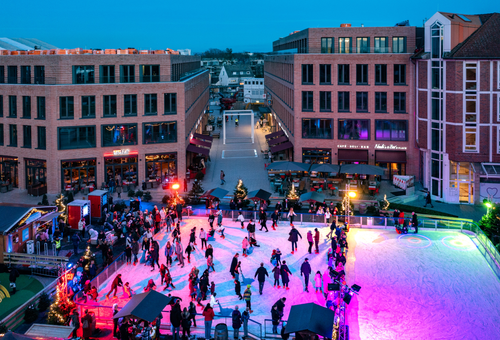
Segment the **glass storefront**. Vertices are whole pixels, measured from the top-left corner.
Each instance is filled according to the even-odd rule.
[[[331,164],[331,149],[313,149],[303,148],[302,155],[302,162],[306,164]]]
[[[47,180],[46,181],[47,168],[47,164],[45,160],[25,159],[26,175],[26,187],[27,189],[35,187],[39,187],[46,186]]]
[[[406,175],[406,151],[388,151],[376,150],[375,153],[375,165],[381,167],[385,169],[384,174],[382,177],[383,180],[392,180],[394,175]]]
[[[102,125],[102,146],[112,146],[133,145],[137,145],[137,124],[123,124],[119,125]]]
[[[159,178],[163,182],[170,176],[177,177],[177,153],[165,153],[163,154],[151,154],[145,156],[146,162],[146,180],[155,180]]]
[[[460,162],[450,161],[450,189],[458,189],[460,203],[467,203],[474,204],[474,172],[471,163],[467,162]]]
[[[138,160],[137,156],[132,156],[128,157],[104,157],[105,169],[106,174],[105,179],[106,183],[112,178],[114,178],[118,185],[124,184],[125,185],[137,185],[138,183],[137,179],[138,173]]]
[[[92,184],[95,186],[97,185],[96,180],[96,158],[91,159],[69,160],[62,160],[61,163],[62,185],[62,190],[67,190],[71,189],[76,191],[76,192],[80,191],[82,187],[87,186]]]
[[[386,180],[392,180],[394,174],[395,175],[406,175],[406,164],[404,163],[390,163],[376,162],[375,165],[381,167],[385,169],[384,174],[381,179]]]
[[[18,187],[18,158],[14,157],[8,157],[0,156],[0,167],[1,185],[12,185],[12,187]]]

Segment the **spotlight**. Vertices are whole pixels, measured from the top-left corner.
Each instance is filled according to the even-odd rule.
[[[351,191],[351,192],[348,193],[349,197],[351,198],[355,198],[356,196],[356,192]]]
[[[172,187],[174,190],[178,190],[180,186],[178,183],[174,183],[172,186]]]
[[[349,304],[352,298],[353,297],[349,294],[345,294],[343,298],[343,301],[347,304]]]
[[[67,268],[69,269],[74,265],[72,263],[68,263]]]
[[[359,285],[355,284],[354,283],[351,287],[352,290],[356,292],[359,292],[361,288]]]

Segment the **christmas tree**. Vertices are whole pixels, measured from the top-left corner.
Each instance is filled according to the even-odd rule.
[[[66,210],[65,197],[63,194],[58,194],[55,199],[54,204],[58,209],[58,212],[62,212],[62,214],[58,218],[66,222],[67,218]]]
[[[66,275],[71,275],[66,273],[59,279],[55,296],[55,299],[49,309],[48,316],[47,320],[49,324],[64,325],[70,314],[73,309],[76,308],[76,304],[71,300],[68,294],[67,281]]]
[[[196,198],[201,195],[204,191],[204,190],[202,187],[201,181],[199,181],[196,179],[195,179],[192,186],[191,190],[189,192],[189,196],[196,197]]]
[[[287,199],[292,200],[298,200],[299,198],[299,197],[295,189],[295,186],[293,185],[291,185],[291,187],[287,193]]]
[[[89,267],[92,260],[96,263],[96,258],[94,253],[90,250],[90,246],[89,245],[86,249],[84,254],[81,259],[83,260],[83,265],[85,266],[85,270],[89,270]]]
[[[248,193],[248,189],[244,184],[242,179],[239,179],[234,191],[234,201],[237,202],[242,199],[242,203],[245,205],[249,204],[248,200],[244,200],[246,197]]]

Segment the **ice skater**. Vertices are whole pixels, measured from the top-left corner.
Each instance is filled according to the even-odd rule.
[[[317,294],[318,292],[318,288],[321,293],[322,291],[322,276],[320,271],[317,271],[314,278],[314,284],[316,292]]]
[[[311,231],[310,229],[307,233],[306,237],[309,245],[308,252],[310,254],[312,254],[313,240],[313,236]]]
[[[279,215],[279,211],[277,210],[275,210],[271,216],[272,222],[272,227],[275,231],[278,226]]]
[[[238,216],[237,219],[241,224],[241,229],[244,229],[244,219],[245,221],[243,214],[242,216],[242,212],[238,212]]]
[[[286,261],[283,261],[283,264],[282,264],[280,269],[283,286],[284,289],[289,290],[288,283],[289,285],[289,275],[293,275],[292,274],[286,264]]]
[[[295,214],[293,207],[292,209],[291,207],[288,213],[288,216],[290,223],[291,226],[295,226],[293,224],[295,216],[296,216],[296,212]]]
[[[251,290],[251,286],[252,285],[248,284],[243,296],[246,303],[246,307],[248,308],[250,313],[254,312],[253,311],[251,308],[251,297],[252,293]]]
[[[280,277],[281,273],[280,268],[278,264],[276,264],[272,271],[274,274],[274,287],[278,286],[278,289],[281,288],[280,283]]]
[[[234,280],[235,286],[235,293],[239,298],[239,300],[242,300],[243,298],[241,294],[241,284],[239,280]]]
[[[415,229],[414,233],[418,233],[418,224],[419,226],[418,218],[417,214],[414,212],[412,212],[412,225]]]
[[[245,236],[245,237],[242,242],[243,254],[244,257],[247,257],[248,256],[247,252],[249,245],[248,237]]]
[[[236,253],[233,257],[230,267],[230,272],[234,280],[235,276],[235,270],[238,264],[238,261],[239,253]]]
[[[315,249],[315,253],[318,254],[319,254],[319,246],[320,234],[317,228],[315,228],[314,239]]]
[[[112,283],[110,291],[107,293],[106,298],[107,299],[109,299],[109,295],[113,292],[113,298],[116,298],[116,295],[118,287],[122,287],[123,285],[122,279],[121,278],[122,274],[118,274],[114,279]]]
[[[292,228],[289,233],[289,239],[287,239],[291,242],[292,248],[291,254],[294,254],[294,251],[298,249],[297,242],[298,242],[298,238],[299,236],[302,240],[302,237],[300,233],[292,224]]]
[[[263,208],[260,209],[259,218],[261,226],[262,227],[258,230],[262,231],[263,228],[267,229],[266,230],[267,233],[268,231],[268,229],[266,224],[267,222],[267,215],[265,211],[264,211]]]
[[[256,277],[258,278],[259,286],[259,294],[262,295],[266,276],[270,276],[269,275],[266,268],[264,267],[264,263],[261,263],[254,276],[254,278]]]
[[[311,267],[308,261],[308,257],[307,259],[306,257],[302,265],[301,266],[301,276],[305,277],[304,278],[305,287],[305,291],[308,292],[309,276],[311,272]]]
[[[200,232],[199,237],[201,241],[201,248],[202,250],[207,247],[207,235],[203,228],[201,228]]]

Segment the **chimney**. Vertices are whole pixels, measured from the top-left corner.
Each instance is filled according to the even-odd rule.
[[[345,24],[341,24],[340,27],[351,27],[351,24],[347,23]]]

